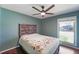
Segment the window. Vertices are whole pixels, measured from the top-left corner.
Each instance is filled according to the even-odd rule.
[[[76,17],[70,17],[66,18],[58,19],[58,36],[60,41],[66,43],[67,44],[74,45],[75,44],[76,36]]]

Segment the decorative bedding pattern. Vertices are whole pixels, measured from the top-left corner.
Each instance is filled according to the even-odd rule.
[[[29,35],[24,35],[19,39],[22,40],[29,44],[32,48],[34,50],[38,53],[43,53],[43,51],[49,47],[50,47],[51,44],[52,46],[53,41],[55,38],[50,37],[41,35],[39,34],[33,34]]]

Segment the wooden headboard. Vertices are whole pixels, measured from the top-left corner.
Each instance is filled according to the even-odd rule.
[[[37,25],[25,24],[19,24],[19,31],[18,35],[19,33],[19,39],[22,35],[27,34],[37,33]]]

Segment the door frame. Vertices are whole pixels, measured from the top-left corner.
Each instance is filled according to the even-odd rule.
[[[59,39],[59,26],[58,22],[61,20],[72,20],[70,19],[75,20],[75,27],[74,40],[74,46],[77,46],[77,16],[73,16],[71,17],[66,17],[57,19],[57,36]],[[71,46],[73,45],[68,45]],[[61,43],[60,42],[60,44],[61,44]]]

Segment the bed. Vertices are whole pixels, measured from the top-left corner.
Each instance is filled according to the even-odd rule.
[[[19,24],[19,38],[18,42],[20,47],[26,52],[30,54],[53,54],[57,53],[55,54],[59,53],[59,40],[57,38],[44,35],[38,34],[37,31],[37,26],[35,25],[21,24]]]

